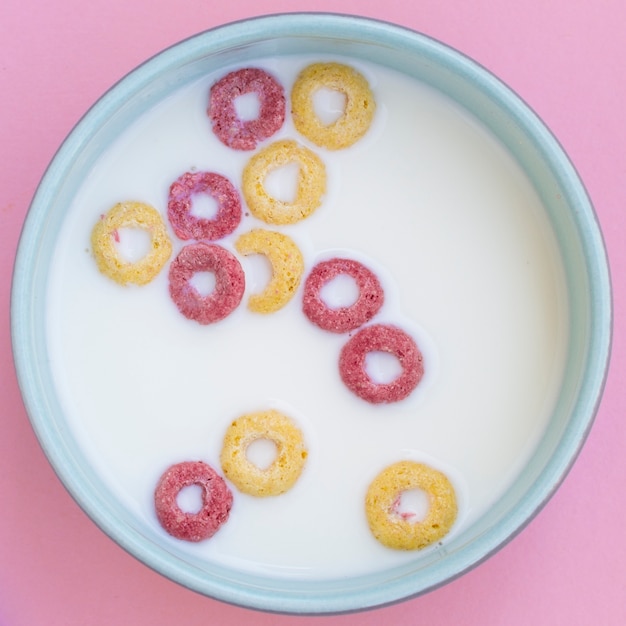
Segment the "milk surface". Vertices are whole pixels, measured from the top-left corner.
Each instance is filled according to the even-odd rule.
[[[373,321],[399,325],[414,336],[424,355],[425,378],[405,402],[372,406],[345,389],[338,373],[338,355],[348,336],[330,334],[312,325],[301,312],[302,287],[286,308],[271,315],[252,314],[244,306],[250,294],[262,290],[269,272],[261,257],[239,257],[246,274],[246,292],[241,306],[225,320],[205,327],[184,318],[168,296],[167,267],[147,287],[121,287],[99,273],[89,250],[93,224],[118,201],[137,200],[150,203],[166,217],[168,186],[185,171],[217,171],[240,187],[242,169],[251,155],[227,149],[212,134],[206,112],[209,86],[231,68],[212,74],[172,95],[132,125],[96,163],[73,202],[59,238],[47,294],[50,359],[70,429],[104,482],[141,523],[153,527],[164,545],[186,551],[207,562],[276,575],[327,578],[380,570],[419,556],[385,549],[369,533],[362,505],[369,482],[388,464],[404,459],[424,461],[447,473],[457,490],[460,511],[454,534],[476,519],[504,492],[533,450],[551,412],[563,368],[567,311],[560,260],[538,196],[508,152],[468,113],[431,88],[383,67],[347,60],[367,76],[378,103],[374,124],[365,137],[347,150],[331,152],[316,147],[295,132],[289,113],[283,129],[268,141],[292,137],[314,150],[326,164],[329,190],[321,207],[306,220],[290,226],[270,227],[246,213],[235,233],[218,243],[233,251],[237,235],[260,226],[290,234],[305,255],[307,274],[317,261],[339,255],[361,260],[377,273],[385,288],[386,302]],[[234,504],[229,520],[212,539],[196,545],[174,540],[159,528],[153,508],[153,492],[159,477],[168,466],[184,460],[204,460],[218,469],[222,437],[229,423],[242,413],[274,407],[294,418],[304,433],[309,455],[302,477],[290,491],[275,498],[256,498],[234,491]],[[276,74],[288,93],[299,69],[321,58],[288,57],[262,60],[255,64]],[[176,254],[183,245],[168,226]],[[184,505],[193,511],[193,493]]]

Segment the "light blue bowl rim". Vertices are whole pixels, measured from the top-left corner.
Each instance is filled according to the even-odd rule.
[[[57,152],[41,181],[27,215],[20,240],[13,275],[11,314],[13,350],[18,379],[29,417],[41,445],[55,471],[74,499],[101,529],[127,551],[152,568],[179,583],[202,594],[240,606],[273,612],[307,614],[334,614],[382,606],[422,594],[448,582],[482,562],[520,532],[549,499],[567,475],[589,432],[600,402],[609,365],[612,329],[612,302],[608,262],[598,221],[582,182],[561,146],[535,113],[514,92],[484,68],[461,53],[425,35],[391,23],[356,16],[325,13],[289,13],[264,16],[227,24],[201,33],[168,48],[134,70],[114,86],[80,120]],[[429,565],[427,571],[408,572],[384,580],[376,576],[365,577],[352,585],[280,581],[280,591],[262,578],[230,573],[210,577],[160,549],[121,521],[118,510],[95,493],[87,476],[64,456],[63,433],[50,419],[40,386],[40,376],[46,364],[37,361],[36,311],[43,297],[31,293],[39,243],[46,237],[48,202],[64,174],[91,137],[92,130],[104,123],[124,102],[160,76],[188,62],[229,49],[243,48],[258,41],[279,41],[283,39],[331,40],[375,47],[378,52],[388,50],[425,63],[435,78],[438,73],[452,75],[475,88],[475,97],[487,97],[493,104],[493,114],[518,127],[547,165],[570,212],[575,235],[579,238],[587,276],[589,329],[584,344],[585,362],[575,394],[576,402],[556,449],[515,506],[503,511],[496,524],[468,544]]]

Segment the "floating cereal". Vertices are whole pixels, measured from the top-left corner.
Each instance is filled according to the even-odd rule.
[[[283,87],[274,77],[264,70],[256,68],[244,68],[228,74],[214,84],[210,90],[208,114],[212,124],[213,131],[222,143],[231,148],[238,150],[254,150],[258,143],[270,137],[281,128],[285,118],[285,99]],[[240,119],[235,106],[235,98],[250,93],[256,93],[259,103],[259,114],[257,118],[248,120]]]
[[[272,268],[272,277],[262,293],[250,295],[248,307],[251,311],[259,313],[272,313],[284,307],[294,295],[299,285],[304,268],[304,262],[301,252],[291,238],[284,234],[263,229],[256,229],[240,236],[235,244],[237,251],[242,255],[262,254],[268,258]]]
[[[168,218],[177,236],[183,240],[203,240],[214,241],[220,239],[234,231],[240,222],[242,213],[239,193],[227,178],[219,174],[211,172],[187,172],[177,179],[170,187],[168,205]],[[214,218],[209,219],[195,216],[192,211],[193,198],[199,194],[206,194],[215,200],[217,204],[217,212]]]
[[[445,474],[425,464],[412,461],[401,461],[386,468],[375,478],[368,489],[365,501],[366,516],[371,531],[376,539],[387,547],[399,550],[415,550],[422,549],[442,539],[449,531],[457,517],[457,502],[454,488]],[[427,494],[429,501],[428,509],[423,519],[412,519],[413,515],[401,514],[398,509],[403,492],[418,489]]]
[[[349,339],[341,351],[339,362],[339,370],[342,380],[350,390],[363,399],[374,404],[395,402],[406,398],[415,388],[423,376],[423,356],[412,337],[399,328],[391,325],[375,324],[361,329]],[[366,371],[366,355],[373,352],[384,352],[392,354],[397,358],[402,368],[402,373],[392,381],[387,383],[378,383],[372,380]]]
[[[139,285],[147,284],[157,276],[171,255],[172,245],[165,225],[159,212],[150,205],[140,202],[124,202],[114,205],[94,226],[91,236],[92,251],[100,272],[122,285],[133,283]],[[123,259],[115,245],[119,240],[119,230],[125,228],[132,229],[136,228],[147,232],[150,237],[150,249],[144,257],[135,262],[130,262]]]
[[[360,139],[370,127],[376,108],[375,100],[367,81],[361,74],[352,67],[338,63],[315,63],[305,68],[298,76],[292,89],[291,98],[293,120],[297,131],[317,145],[332,150],[336,150],[348,147]],[[324,124],[315,112],[314,103],[314,93],[322,87],[345,94],[345,108],[340,117],[331,124]]]
[[[305,282],[303,300],[303,311],[309,320],[321,328],[330,332],[341,333],[356,329],[371,319],[380,309],[384,301],[384,294],[381,284],[374,273],[358,261],[341,258],[335,258],[319,263],[314,267]],[[333,308],[325,303],[320,294],[323,287],[339,275],[347,275],[353,278],[357,286],[359,294],[355,304]]]
[[[271,144],[251,157],[243,172],[243,193],[247,204],[254,216],[270,224],[283,225],[297,222],[307,217],[320,206],[326,187],[326,175],[324,163],[314,152],[292,140],[283,140]],[[265,189],[265,179],[270,172],[294,162],[298,164],[297,193],[294,201],[284,201],[273,197]]]
[[[245,275],[239,262],[233,254],[219,245],[200,242],[184,246],[169,267],[169,290],[173,301],[184,316],[204,325],[219,321],[228,316],[240,303],[245,289]],[[192,285],[191,280],[197,272],[212,272],[215,278],[215,287],[210,293],[203,295]]]
[[[233,498],[232,493],[221,476],[209,465],[200,461],[195,462],[184,462],[171,466],[161,477],[156,488],[154,498],[156,513],[163,528],[171,535],[179,539],[196,542],[212,537],[227,520],[232,506]],[[202,490],[202,505],[198,512],[184,512],[178,504],[177,497],[184,488],[197,484]]]
[[[244,415],[232,422],[225,434],[221,456],[221,463],[224,474],[241,492],[255,496],[272,496],[279,495],[291,488],[301,474],[307,455],[302,433],[290,418],[275,410],[269,410]],[[276,457],[268,468],[260,468],[248,459],[246,453],[249,445],[260,439],[270,440],[276,445]]]

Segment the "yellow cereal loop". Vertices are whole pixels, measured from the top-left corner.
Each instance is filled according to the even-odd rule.
[[[171,255],[172,245],[165,225],[159,212],[150,205],[140,202],[123,202],[115,205],[95,224],[91,236],[92,251],[100,272],[122,285],[133,283],[137,285],[147,284],[159,273]],[[128,262],[120,255],[115,244],[119,239],[120,228],[140,228],[150,235],[150,249],[147,254],[136,262]]]
[[[253,155],[244,168],[242,180],[243,194],[251,214],[269,224],[282,225],[295,223],[307,217],[320,206],[326,187],[326,173],[324,163],[314,152],[292,140],[282,140],[271,144]],[[298,164],[298,173],[296,199],[292,202],[282,201],[270,195],[265,188],[265,179],[270,172],[294,162]]]
[[[272,277],[262,293],[251,295],[248,302],[248,307],[251,311],[265,314],[274,312],[285,306],[294,295],[299,285],[304,268],[304,262],[301,252],[291,238],[284,234],[263,229],[255,229],[240,236],[235,243],[235,247],[239,253],[244,255],[257,254],[262,254],[269,260],[272,270]]]
[[[333,150],[343,149],[352,145],[366,133],[372,122],[376,108],[376,104],[373,94],[367,81],[361,73],[349,66],[334,62],[328,63],[315,63],[305,68],[298,76],[293,86],[291,96],[292,116],[296,130],[318,146]],[[345,107],[341,116],[331,124],[324,124],[315,112],[314,103],[314,93],[321,88],[325,88],[343,93],[345,97]]]
[[[376,539],[387,547],[400,550],[411,550],[422,549],[444,537],[449,531],[456,519],[457,513],[457,504],[454,488],[445,474],[425,464],[411,461],[402,461],[385,468],[372,482],[367,492],[365,503],[366,515],[370,529]],[[397,510],[402,492],[418,488],[429,496],[429,507],[425,517],[419,521],[412,521],[411,516],[403,515]]]
[[[301,475],[307,457],[307,453],[301,431],[290,418],[276,410],[269,410],[242,415],[231,423],[225,434],[220,460],[224,474],[241,492],[251,495],[261,497],[280,495],[290,489]],[[276,457],[268,468],[260,468],[249,460],[246,453],[249,445],[260,438],[274,442],[276,449]]]

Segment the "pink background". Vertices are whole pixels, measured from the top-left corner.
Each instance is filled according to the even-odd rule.
[[[0,395],[2,399],[0,429],[0,622],[4,626],[145,624],[162,625],[297,624],[437,624],[577,625],[626,623],[626,548],[624,487],[626,474],[623,379],[626,373],[624,308],[626,295],[625,209],[626,183],[626,5],[620,0],[502,0],[420,0],[351,1],[347,0],[252,0],[164,2],[160,0],[50,0],[3,0],[0,6],[0,300]],[[21,225],[36,185],[58,146],[84,111],[116,80],[157,51],[204,29],[252,15],[302,10],[356,13],[392,21],[426,33],[468,54],[503,79],[534,108],[558,137],[585,181],[604,230],[614,279],[615,331],[612,364],[603,402],[587,444],[563,486],[527,529],[483,565],[443,588],[395,606],[355,615],[317,618],[269,615],[229,606],[181,588],[134,560],[103,534],[75,505],[54,475],[36,441],[21,402],[12,363],[9,329],[9,297],[12,266]]]

